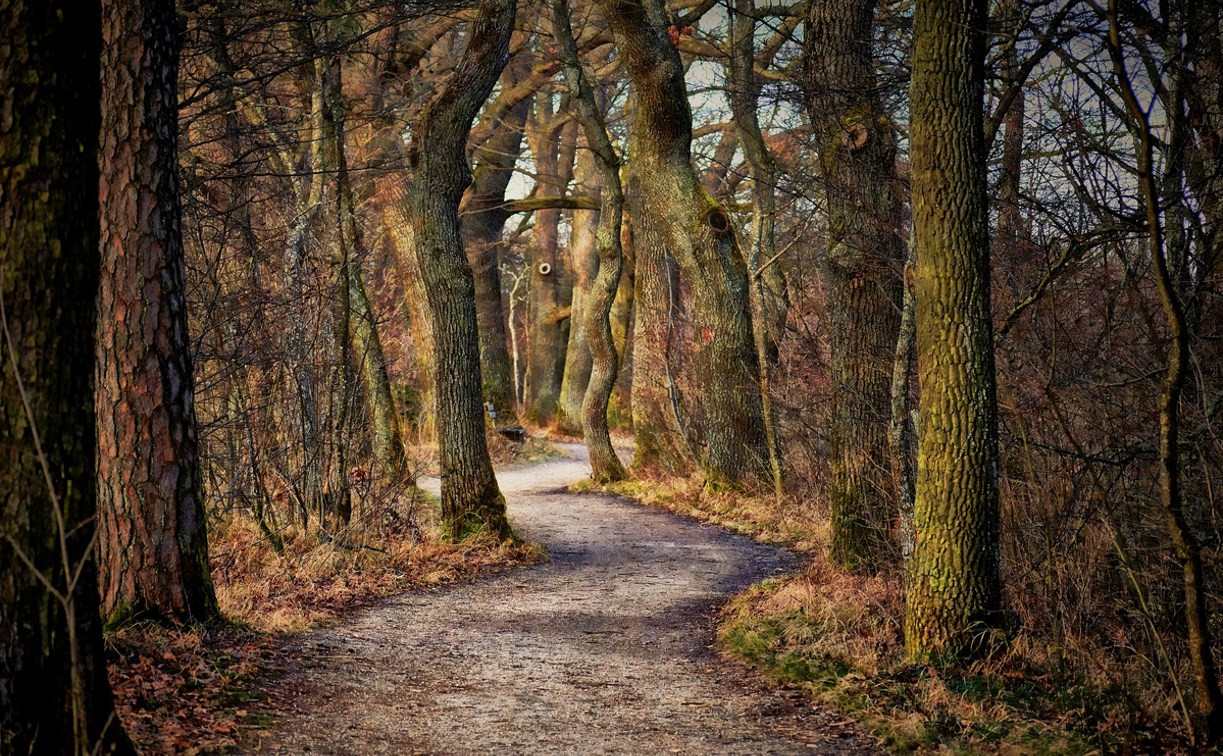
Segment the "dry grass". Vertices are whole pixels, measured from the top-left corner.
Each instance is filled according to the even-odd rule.
[[[214,574],[218,600],[226,617],[266,632],[298,632],[384,596],[417,587],[450,582],[540,560],[544,554],[537,545],[473,539],[457,543],[443,543],[432,524],[422,538],[368,538],[355,542],[322,539],[316,534],[293,534],[286,538],[283,552],[278,554],[248,519],[239,517],[213,532]]]
[[[1189,751],[1189,743],[1160,685],[1133,688],[1133,681],[1151,678],[1150,661],[1131,656],[1125,661],[1083,663],[1093,647],[1098,653],[1105,639],[1073,636],[1055,650],[1037,636],[1018,631],[1006,652],[966,669],[940,670],[905,662],[903,646],[903,581],[897,572],[871,576],[851,576],[828,562],[828,516],[809,503],[707,491],[697,476],[680,479],[635,480],[611,485],[607,490],[744,533],[762,541],[786,545],[803,554],[808,566],[798,575],[763,582],[734,598],[722,612],[718,636],[722,650],[750,661],[775,681],[802,685],[818,703],[854,717],[886,748],[900,752],[992,752],[1015,753],[1171,752]]]
[[[256,682],[278,673],[285,665],[279,658],[285,634],[305,631],[386,596],[419,587],[449,583],[542,560],[546,554],[535,544],[475,539],[453,544],[441,541],[436,505],[415,490],[408,496],[364,500],[350,527],[321,533],[314,527],[304,533],[296,529],[282,530],[283,546],[279,551],[248,515],[234,512],[213,524],[210,534],[210,553],[217,596],[225,621],[208,628],[166,628],[146,623],[131,624],[109,631],[110,675],[123,725],[143,751],[162,753],[214,752],[234,748],[239,729],[266,725],[253,702],[257,701]]]
[[[748,496],[726,492],[708,491],[700,474],[683,478],[640,478],[614,483],[600,489],[714,524],[761,541],[786,546],[802,552],[815,552],[827,541],[826,518],[817,518],[810,508],[788,499],[778,500],[772,495]],[[582,480],[570,487],[576,491],[594,490],[596,486],[590,480]]]

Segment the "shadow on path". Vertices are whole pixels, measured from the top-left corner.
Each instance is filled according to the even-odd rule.
[[[770,691],[749,671],[712,653],[712,613],[728,596],[765,577],[794,567],[792,554],[707,525],[607,495],[567,493],[564,486],[589,474],[582,446],[565,445],[571,457],[498,472],[515,531],[546,546],[552,558],[545,564],[468,584],[403,595],[355,615],[343,625],[302,637],[300,645],[302,668],[272,690],[271,706],[282,713],[275,726],[248,747],[282,753],[724,753],[869,752],[866,742],[832,714],[810,708],[796,691]]]

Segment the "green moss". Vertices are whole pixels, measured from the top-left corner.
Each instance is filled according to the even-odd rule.
[[[851,715],[885,748],[900,753],[943,751],[965,753],[994,750],[1030,753],[1080,754],[1101,748],[1086,736],[1106,726],[1105,720],[1092,716],[1083,717],[1074,732],[1054,724],[1069,711],[1084,712],[1089,696],[1104,703],[1096,714],[1116,709],[1106,704],[1110,697],[1078,680],[1052,679],[1033,670],[1031,676],[934,670],[928,667],[898,663],[873,672],[857,668],[851,659],[826,651],[836,643],[828,639],[842,628],[827,626],[799,610],[762,614],[759,600],[776,591],[780,584],[772,580],[757,585],[734,601],[717,637],[721,648],[756,665],[768,678],[779,683],[804,685],[818,703]],[[1109,750],[1135,743],[1118,739],[1103,748]],[[844,624],[835,611],[831,613],[830,625]]]

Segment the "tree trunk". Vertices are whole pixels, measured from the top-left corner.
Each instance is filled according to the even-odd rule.
[[[320,506],[323,495],[323,439],[318,407],[317,344],[312,342],[320,328],[309,320],[309,287],[307,277],[310,266],[310,245],[323,206],[322,141],[323,104],[318,83],[322,78],[321,59],[315,59],[309,68],[311,76],[304,85],[311,92],[304,136],[305,154],[300,159],[306,170],[290,178],[294,191],[295,204],[288,228],[282,277],[289,303],[287,327],[284,334],[286,359],[284,367],[286,410],[293,404],[290,398],[295,395],[297,416],[285,412],[289,422],[296,421],[300,452],[294,455],[299,461],[296,484],[301,488],[298,496],[300,524],[304,528],[308,525],[309,511]],[[288,436],[288,426],[280,431]],[[309,49],[301,44],[302,51]]]
[[[337,223],[337,240],[344,252],[341,257],[341,287],[344,291],[346,348],[361,378],[371,434],[371,451],[384,480],[399,480],[406,472],[405,451],[376,320],[361,273],[361,261],[368,255],[359,222],[348,167],[345,128],[346,105],[343,100],[342,62],[337,58],[330,63],[333,71],[325,97],[331,114],[330,139],[330,159],[334,162]]]
[[[1025,97],[1021,78],[1024,74],[1019,63],[1018,40],[1023,12],[1018,0],[1003,0],[998,5],[998,17],[1005,36],[1000,42],[1004,49],[1000,67],[1004,87],[1019,87],[1002,115],[1002,151],[997,192],[998,223],[994,245],[998,252],[995,258],[1002,269],[995,276],[1001,276],[1013,294],[1025,291],[1034,262],[1032,247],[1029,242],[1028,222],[1023,216],[1020,201],[1022,170],[1025,109]]]
[[[415,388],[419,396],[420,409],[416,421],[417,440],[422,443],[434,440],[438,434],[436,413],[437,399],[435,380],[436,362],[433,347],[433,317],[428,304],[428,298],[405,207],[398,199],[403,196],[409,179],[396,170],[377,180],[376,198],[377,214],[387,232],[394,250],[397,273],[403,282],[409,332],[412,340],[415,375]]]
[[[561,312],[568,305],[565,295],[567,272],[559,244],[559,229],[562,213],[559,208],[547,207],[535,211],[534,224],[528,250],[529,278],[527,318],[527,358],[524,388],[524,417],[530,422],[543,427],[555,422],[559,402],[570,319]],[[552,92],[542,91],[536,95],[534,114],[528,126],[527,136],[535,162],[537,196],[555,197],[563,195],[572,175],[575,132],[552,111]]]
[[[511,358],[509,353],[506,314],[503,306],[500,261],[501,238],[505,224],[511,214],[505,207],[505,194],[522,149],[523,131],[530,108],[530,98],[523,98],[505,112],[498,122],[493,136],[475,151],[476,168],[462,219],[463,240],[473,272],[480,337],[481,364],[485,400],[492,404],[497,414],[496,425],[512,426],[518,423]],[[506,85],[513,85],[512,66],[507,69]]]
[[[427,106],[414,130],[410,154],[414,174],[409,186],[398,185],[397,201],[403,210],[426,294],[433,327],[437,418],[442,487],[442,517],[449,536],[456,540],[481,531],[502,538],[510,534],[504,499],[499,490],[488,453],[485,429],[473,276],[461,242],[458,212],[459,202],[472,177],[464,151],[472,122],[506,64],[516,7],[515,0],[481,0],[478,18],[472,22],[467,46],[458,67],[437,97]]]
[[[623,214],[621,238],[622,268],[619,286],[612,307],[610,318],[614,344],[617,352],[620,356],[620,368],[609,408],[609,425],[614,428],[632,429],[632,400],[631,391],[635,364],[633,335],[635,327],[635,263],[636,257],[631,226],[631,215],[626,207]],[[622,168],[621,176],[627,172]]]
[[[624,479],[625,471],[612,446],[608,430],[607,414],[619,367],[611,326],[610,317],[622,270],[621,240],[623,205],[623,193],[620,180],[620,161],[615,151],[594,95],[582,69],[571,27],[565,0],[549,0],[554,40],[558,48],[563,73],[573,98],[575,111],[591,149],[601,178],[601,208],[595,242],[598,254],[596,275],[579,326],[585,333],[591,356],[592,368],[582,407],[582,422],[594,480],[603,483]]]
[[[983,121],[985,0],[918,0],[915,15],[911,92],[911,135],[917,358],[920,397],[919,454],[914,520],[916,542],[908,577],[905,631],[908,656],[916,660],[948,661],[984,652],[1000,619],[998,520],[998,447],[992,326],[990,314],[990,278]]]
[[[177,73],[179,41],[173,0],[127,0],[107,3],[104,15],[102,126],[99,154],[101,173],[101,274],[97,347],[98,489],[100,582],[103,615],[113,621],[130,616],[145,616],[176,621],[205,621],[218,615],[207,554],[206,524],[196,436],[193,369],[186,310],[177,145]]]
[[[100,17],[98,6],[47,0],[1,0],[5,43],[0,46],[0,97],[6,105],[0,129],[0,301],[0,565],[0,749],[4,753],[90,754],[135,752],[115,716],[107,680],[95,564],[92,557],[96,488],[93,376],[98,260],[98,174]]]
[[[775,495],[780,498],[784,493],[779,443],[770,390],[770,373],[777,347],[769,331],[769,323],[777,319],[773,312],[779,309],[784,323],[785,300],[779,304],[770,291],[784,290],[784,283],[778,278],[779,266],[773,266],[762,273],[760,264],[774,255],[774,232],[776,163],[765,142],[757,117],[760,82],[754,71],[756,25],[751,16],[752,0],[736,0],[736,10],[731,19],[730,103],[736,126],[750,169],[752,181],[752,217],[749,246],[746,252],[752,322],[752,336],[758,365],[762,416]],[[765,284],[769,278],[773,286]]]
[[[807,64],[811,88],[809,111],[819,148],[819,167],[828,211],[828,238],[825,269],[827,279],[831,393],[829,448],[832,557],[849,570],[871,572],[880,566],[890,524],[896,512],[895,497],[886,461],[889,457],[888,425],[893,362],[898,330],[903,253],[895,172],[895,141],[891,119],[882,111],[872,54],[875,3],[839,0],[810,4],[807,19]]]
[[[572,283],[572,294],[570,298],[570,326],[557,418],[557,427],[561,432],[576,435],[582,432],[582,407],[592,368],[592,359],[586,329],[582,324],[588,306],[592,287],[599,268],[599,258],[596,238],[601,217],[599,211],[576,210],[573,214],[570,248]],[[584,185],[586,194],[601,197],[602,183],[596,172],[593,154],[585,150],[578,157],[576,169],[577,180]]]
[[[637,445],[634,467],[689,468],[695,454],[711,486],[738,485],[768,477],[767,447],[758,384],[758,363],[753,344],[747,273],[726,211],[702,187],[691,165],[692,122],[679,53],[667,36],[668,16],[661,0],[599,0],[635,90],[637,116],[633,120],[630,199],[636,251],[636,308],[632,402]],[[672,305],[682,302],[685,291],[692,324],[686,336],[693,351],[692,368],[682,375],[686,397],[680,398],[671,365]],[[684,398],[688,407],[702,410],[695,436],[705,445],[702,451],[690,448],[679,409]],[[677,289],[667,258],[674,259],[684,289]]]

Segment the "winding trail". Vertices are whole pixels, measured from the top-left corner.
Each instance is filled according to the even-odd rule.
[[[797,691],[770,691],[748,670],[711,652],[713,612],[728,596],[765,577],[793,567],[791,554],[706,525],[608,495],[568,493],[564,487],[588,474],[583,446],[567,445],[571,457],[498,472],[515,530],[549,549],[550,562],[468,584],[402,595],[359,613],[344,624],[305,636],[300,642],[301,668],[270,691],[278,721],[249,748],[277,753],[636,753],[858,753],[872,750],[861,736],[832,714],[810,708]]]

